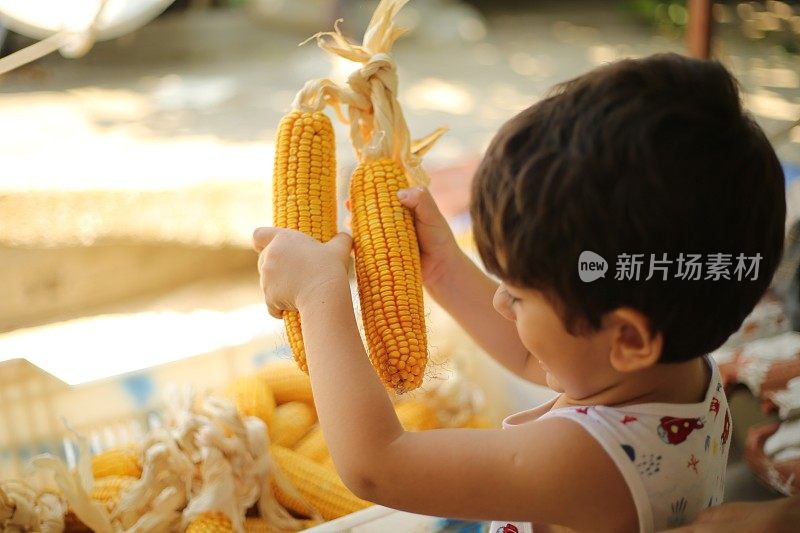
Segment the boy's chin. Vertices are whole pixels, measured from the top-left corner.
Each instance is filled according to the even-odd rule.
[[[564,390],[560,383],[551,373],[547,372],[546,375],[546,382],[549,388],[550,388],[556,392],[563,393]]]

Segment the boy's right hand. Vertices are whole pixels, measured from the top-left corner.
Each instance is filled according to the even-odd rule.
[[[445,275],[453,261],[460,251],[452,230],[436,204],[428,189],[424,187],[413,187],[399,190],[398,197],[401,203],[412,211],[414,217],[420,251],[421,265],[423,281],[426,287],[431,288]]]
[[[420,251],[421,266],[423,281],[426,287],[431,288],[445,275],[450,263],[460,250],[450,227],[427,189],[423,187],[415,187],[398,190],[398,198],[403,205],[411,210],[414,217]],[[350,203],[349,198],[345,203],[345,207],[350,211]],[[350,227],[349,219],[346,224]]]

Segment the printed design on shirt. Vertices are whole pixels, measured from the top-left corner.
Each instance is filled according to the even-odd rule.
[[[686,515],[686,511],[688,504],[687,500],[683,497],[671,504],[671,513],[667,520],[667,526],[671,528],[680,526],[686,523],[687,519]]]
[[[575,409],[577,413],[583,414],[586,415],[588,414],[588,407],[584,407],[580,408],[577,408]]]
[[[627,424],[638,420],[638,418],[633,416],[625,415],[623,419],[619,421],[624,425],[628,425]]]
[[[505,524],[507,525],[501,526],[496,530],[496,533],[519,533],[519,529],[513,524],[509,523]]]
[[[691,418],[661,417],[660,424],[657,430],[662,441],[668,444],[676,445],[684,442],[693,431],[704,427],[704,420],[701,418]]]
[[[708,452],[710,447],[711,441],[711,436],[709,435],[707,435],[705,441],[704,447],[704,451]]]
[[[636,455],[634,448],[631,446],[626,444],[620,445],[627,455],[632,462],[635,461]]]
[[[712,450],[712,455],[715,456],[718,454],[719,448],[719,441],[715,439],[713,439],[711,444]]]
[[[701,462],[696,458],[694,454],[691,454],[691,457],[687,463],[687,468],[691,468],[697,475],[698,472],[697,465]]]
[[[721,383],[722,382],[718,382],[716,386],[716,392],[720,392],[721,391],[723,387]]]
[[[730,433],[731,426],[729,412],[730,411],[726,410],[723,428],[721,436],[721,440],[723,447],[727,443]]]
[[[714,418],[716,419],[717,416],[719,412],[720,407],[720,403],[718,398],[717,397],[713,397],[711,401],[710,406],[709,412],[714,412]]]
[[[641,460],[636,465],[638,473],[642,476],[651,476],[659,472],[660,470],[662,455],[651,454],[641,455]]]

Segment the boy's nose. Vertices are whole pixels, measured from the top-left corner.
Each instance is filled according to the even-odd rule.
[[[499,314],[508,320],[513,321],[515,320],[515,316],[511,307],[508,296],[505,292],[504,285],[501,283],[496,290],[493,299],[493,305]]]

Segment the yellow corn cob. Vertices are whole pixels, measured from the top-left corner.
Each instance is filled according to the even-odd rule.
[[[224,513],[215,511],[202,513],[192,519],[185,530],[185,533],[235,533],[229,518]]]
[[[138,480],[136,477],[128,476],[111,475],[95,480],[90,495],[91,499],[103,504],[111,514],[118,503],[122,493]]]
[[[316,425],[298,442],[294,449],[299,454],[306,457],[315,462],[322,463],[329,457],[329,451],[320,426]]]
[[[324,460],[320,462],[320,464],[327,468],[331,469],[335,471],[336,471],[336,467],[334,462],[331,456],[327,455]]]
[[[303,436],[308,433],[316,421],[316,416],[312,407],[304,402],[293,401],[279,405],[275,410],[272,421],[272,425],[269,428],[270,438],[273,443],[290,448],[294,447]]]
[[[270,450],[273,460],[304,499],[318,511],[324,519],[331,520],[358,511],[373,504],[357,497],[350,492],[335,472],[318,464],[290,449],[272,444]],[[277,485],[272,483],[277,501],[291,511],[301,514],[308,515],[310,510],[302,502],[295,500],[279,489]]]
[[[92,457],[91,462],[93,478],[97,479],[109,476],[128,476],[136,478],[140,477],[142,473],[141,456],[141,452],[138,447],[132,446],[127,446],[108,450]]]
[[[359,164],[351,178],[350,193],[356,274],[363,322],[372,363],[387,388],[392,388],[398,392],[405,392],[416,388],[421,384],[427,358],[427,343],[423,307],[423,299],[419,251],[412,213],[402,205],[396,195],[397,191],[408,186],[408,181],[400,165],[388,159]]]
[[[486,417],[479,415],[474,415],[465,422],[463,427],[467,428],[482,429],[490,428],[493,426]]]
[[[299,230],[323,242],[330,240],[336,234],[337,226],[335,177],[336,173],[335,146],[334,132],[330,121],[323,112],[312,113],[295,111],[284,116],[279,125],[277,134],[273,178],[273,220],[275,226]],[[287,337],[297,363],[302,370],[307,372],[305,353],[298,312],[285,312],[284,317]]]
[[[294,362],[286,359],[281,359],[268,362],[259,370],[257,375],[266,382],[268,386],[273,393],[277,404],[293,401],[302,401],[313,403],[311,384],[309,376],[299,370]]]
[[[273,414],[275,407],[275,401],[272,392],[263,380],[254,376],[249,377],[237,378],[230,386],[227,393],[228,397],[232,399],[236,406],[238,412],[241,417],[250,416],[258,417],[268,425],[271,423]]]
[[[395,410],[402,426],[408,431],[423,431],[440,427],[439,420],[434,409],[427,404],[416,400],[406,400],[396,405]],[[322,428],[317,424],[298,442],[293,450],[317,463],[328,465],[330,461],[330,454],[327,443],[322,435]]]
[[[438,418],[434,409],[427,404],[416,400],[407,400],[396,405],[395,409],[399,420],[404,429],[408,431],[421,431],[433,429],[441,427]]]

